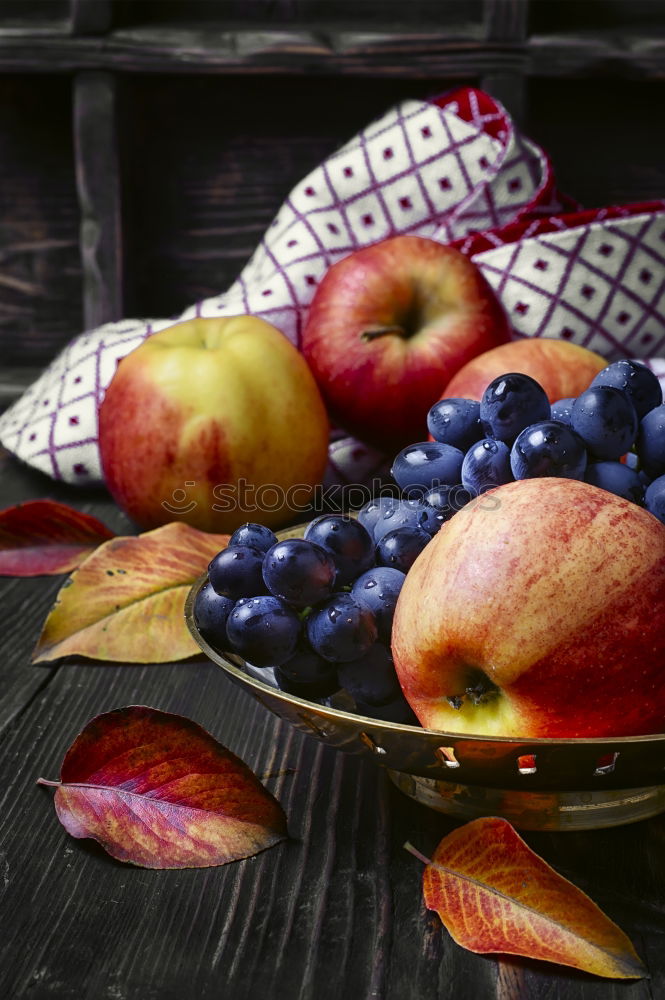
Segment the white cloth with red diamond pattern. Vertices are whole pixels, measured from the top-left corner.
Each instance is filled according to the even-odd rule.
[[[665,201],[584,211],[556,190],[552,169],[545,152],[518,132],[506,111],[485,92],[463,87],[431,102],[407,100],[370,125],[333,154],[292,190],[248,264],[228,291],[190,306],[178,318],[114,322],[76,337],[17,402],[0,417],[0,443],[21,460],[55,478],[82,485],[102,480],[97,438],[97,410],[119,360],[154,332],[194,316],[258,315],[275,325],[298,346],[307,310],[321,277],[332,263],[359,248],[399,233],[413,233],[455,245],[474,260],[497,292],[513,324],[516,338],[538,336],[564,338],[595,350],[611,360],[622,357],[643,358],[665,382],[665,304]],[[326,482],[362,482],[382,468],[383,456],[353,440],[334,436]]]

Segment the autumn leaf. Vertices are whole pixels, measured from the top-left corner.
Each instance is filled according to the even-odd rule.
[[[276,844],[287,837],[286,818],[278,801],[263,787],[250,769],[203,728],[187,718],[142,706],[128,706],[98,716],[89,722],[68,750],[62,765],[60,783],[38,778],[38,784],[56,786],[55,806],[59,821],[74,838],[94,838],[113,858],[148,868],[209,867],[248,857]]]
[[[43,662],[69,655],[81,655],[101,660],[143,663],[169,662],[197,654],[200,650],[186,627],[184,616],[185,599],[193,583],[206,569],[211,558],[228,543],[228,535],[209,534],[182,523],[174,522],[137,536],[119,536],[103,544],[88,557],[63,585],[48,616],[33,656],[33,662]]]
[[[0,575],[27,577],[66,573],[78,566],[99,544],[113,537],[114,533],[98,519],[59,502],[47,499],[38,499],[16,505],[0,512]]]
[[[422,879],[426,907],[436,911],[455,941],[468,950],[480,953],[495,952],[525,956],[571,966],[600,976],[627,979],[644,977],[646,973],[628,938],[584,893],[560,875],[532,851],[506,820],[490,816],[470,822],[443,838],[430,861],[409,845],[408,849],[427,864]]]

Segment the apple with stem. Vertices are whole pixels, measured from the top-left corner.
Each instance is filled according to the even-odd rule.
[[[435,730],[517,738],[615,737],[665,732],[665,526],[644,508],[582,481],[542,477],[505,484],[477,498],[444,525],[411,567],[398,598],[392,633],[393,659],[405,695],[422,725]]]
[[[458,250],[426,238],[403,234],[358,250],[336,263],[326,272],[312,302],[303,334],[302,348],[334,420],[357,437],[390,453],[424,436],[427,413],[455,372],[478,354],[509,340],[511,327],[498,298],[477,267]]]

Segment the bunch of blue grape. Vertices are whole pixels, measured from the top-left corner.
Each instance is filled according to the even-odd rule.
[[[238,654],[254,667],[271,669],[277,686],[293,694],[321,701],[344,689],[362,715],[398,722],[418,724],[401,691],[390,652],[392,623],[400,589],[411,566],[443,525],[470,501],[490,489],[518,479],[555,476],[583,480],[643,506],[665,524],[665,407],[658,378],[644,365],[623,359],[604,368],[582,395],[550,404],[543,388],[526,373],[506,373],[489,383],[480,401],[454,398],[440,400],[429,411],[427,426],[433,439],[408,445],[395,457],[391,471],[398,491],[369,500],[355,516],[327,514],[310,521],[302,538],[279,539],[267,527],[249,522],[232,535],[229,544],[209,564],[208,580],[197,595],[194,612],[198,628],[215,649]]]
[[[218,553],[209,564],[207,581],[198,592],[194,608],[195,623],[209,643],[219,651],[236,653],[252,666],[272,671],[277,686],[286,691],[311,700],[324,700],[343,689],[353,700],[357,712],[375,718],[418,724],[400,689],[390,650],[392,620],[405,572],[389,564],[377,565],[378,546],[361,520],[345,515],[326,515],[310,521],[302,538],[277,539],[273,532],[259,524],[245,524],[231,536],[228,547]]]
[[[473,498],[490,489],[517,480],[538,477],[565,477],[586,481],[646,508],[665,524],[665,406],[659,380],[646,366],[631,360],[620,360],[605,367],[579,397],[559,400],[550,405],[546,393],[537,381],[524,373],[506,373],[489,383],[480,401],[456,398],[442,399],[429,410],[427,426],[434,440],[412,444],[397,454],[391,471],[405,498],[423,501],[447,520]]]

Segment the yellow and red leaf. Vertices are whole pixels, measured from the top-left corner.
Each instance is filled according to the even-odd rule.
[[[113,858],[148,868],[208,867],[251,856],[278,843],[288,835],[283,809],[244,763],[197,724],[187,718],[142,706],[127,706],[96,717],[79,734],[63,759],[60,783],[38,778],[39,784],[56,785],[55,806],[60,823],[75,838],[94,838]]]
[[[182,523],[174,522],[137,536],[119,536],[104,543],[86,559],[63,585],[48,616],[33,656],[33,662],[43,662],[69,655],[80,655],[100,660],[143,663],[169,662],[197,654],[199,650],[184,622],[184,604],[191,585],[206,569],[212,557],[228,543],[228,535],[209,534]]]
[[[506,820],[494,816],[475,820],[455,830],[440,842],[430,861],[414,851],[427,864],[423,877],[424,900],[428,909],[435,910],[455,941],[472,952],[514,954],[558,963],[610,978],[640,978],[646,973],[629,939],[586,894],[560,875],[532,851]]]
[[[18,504],[0,512],[0,575],[26,577],[67,573],[77,566],[104,541],[114,537],[114,532],[96,518],[64,504],[48,499],[37,499]]]

